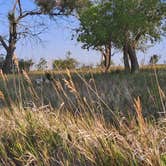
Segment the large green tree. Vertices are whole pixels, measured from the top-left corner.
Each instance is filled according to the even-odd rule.
[[[136,72],[139,70],[139,66],[136,54],[136,50],[140,48],[139,46],[143,43],[146,44],[146,41],[149,41],[154,42],[158,40],[160,40],[162,33],[162,22],[164,18],[165,13],[163,9],[165,8],[165,5],[159,0],[142,0],[138,1],[134,0],[120,1],[116,0],[116,9],[114,12],[114,16],[119,24],[119,31],[120,43],[119,47],[123,47],[124,57],[124,61],[126,69],[126,70],[130,70],[129,62],[129,58],[131,62],[131,70],[132,72]]]
[[[101,4],[99,5],[92,5],[88,8],[84,10],[83,11],[80,15],[79,19],[81,24],[79,31],[77,40],[83,43],[83,46],[81,46],[85,49],[89,49],[91,48],[100,51],[102,56],[104,60],[105,72],[107,72],[110,66],[112,51],[112,47],[116,32],[113,26],[113,21],[108,14],[107,11],[108,6],[104,6]],[[111,7],[111,3],[109,7],[110,9]]]
[[[90,47],[100,49],[108,43],[111,43],[110,48],[113,44],[117,48],[123,50],[124,54],[124,62],[126,70],[130,70],[132,72],[136,72],[139,70],[139,66],[136,54],[136,50],[138,49],[140,44],[145,43],[149,40],[153,42],[161,38],[163,21],[165,14],[165,4],[157,0],[125,0],[121,1],[117,0],[112,0],[108,1],[104,0],[90,6],[89,8],[83,11],[80,15],[80,24],[81,22],[79,37],[78,35],[78,40],[84,43],[83,47],[88,48]]]

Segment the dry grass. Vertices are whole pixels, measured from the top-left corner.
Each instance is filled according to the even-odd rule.
[[[21,76],[13,78],[13,88],[11,93],[11,80],[2,74],[3,78],[3,86],[0,95],[0,99],[3,106],[0,113],[0,165],[7,165],[81,165],[120,165],[125,165],[159,166],[166,165],[166,120],[163,115],[157,120],[153,121],[149,119],[145,119],[143,115],[144,111],[144,105],[141,97],[135,98],[131,95],[126,87],[124,93],[130,101],[132,110],[131,114],[127,117],[122,113],[111,108],[109,101],[102,95],[105,93],[103,85],[99,88],[93,75],[88,79],[78,72],[77,77],[73,76],[68,70],[65,75],[53,78],[49,84],[42,83],[42,86],[34,87],[33,81],[25,72]],[[164,92],[158,80],[157,86],[158,94],[162,97],[161,108],[165,109],[164,102]],[[58,103],[55,109],[49,101],[50,97],[48,94],[52,95],[56,94],[56,98],[52,98]],[[119,93],[121,87],[116,86],[112,93]],[[49,93],[45,91],[46,87],[51,89]],[[119,74],[118,79],[123,79]],[[152,95],[151,88],[148,92]],[[80,92],[81,87],[85,90]],[[44,98],[48,99],[46,104]],[[116,101],[117,106],[120,100]],[[111,87],[114,85],[110,83]],[[106,74],[106,80],[108,79]],[[154,96],[152,96],[155,102]],[[114,97],[113,99],[118,99]]]
[[[1,127],[0,148],[0,158],[1,164],[8,165],[83,165],[156,165],[165,165],[165,158],[166,146],[164,122],[159,125],[145,124],[143,133],[137,124],[134,120],[127,125],[125,123],[121,122],[122,127],[118,129],[110,124],[106,124],[102,116],[96,115],[82,114],[78,116],[74,116],[71,113],[62,111],[47,113],[42,112],[20,111],[16,110],[12,113],[7,111],[3,111],[0,116],[1,122],[0,129]]]

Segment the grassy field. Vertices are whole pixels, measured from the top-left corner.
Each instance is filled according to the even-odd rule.
[[[154,69],[148,66],[141,69],[141,73],[133,74],[127,74],[121,69],[117,68],[104,75],[99,69],[94,69],[83,71],[76,71],[54,72],[44,73],[40,72],[27,74],[26,72],[17,76],[12,75],[8,77],[1,72],[0,89],[0,103],[1,107],[0,118],[0,165],[72,165],[78,166],[87,165],[99,165],[103,166],[108,165],[125,165],[143,165],[162,166],[166,165],[166,113],[165,109],[166,95],[165,97],[166,88],[165,84],[166,78],[166,73],[165,66],[158,66]],[[35,81],[40,78],[45,79],[40,84]],[[47,77],[51,81],[45,81]]]

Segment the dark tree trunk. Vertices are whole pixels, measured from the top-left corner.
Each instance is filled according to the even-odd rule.
[[[11,74],[12,72],[12,65],[13,67],[12,60],[12,55],[8,54],[7,55],[4,62],[3,67],[2,66],[3,73],[7,74]]]
[[[128,52],[131,62],[131,72],[133,73],[137,73],[139,70],[139,66],[136,54],[135,48],[133,46],[132,47],[130,43],[128,46]]]
[[[126,72],[130,72],[130,66],[129,62],[128,49],[126,45],[125,45],[123,49],[124,56],[123,54],[124,64],[125,70]]]
[[[2,69],[4,73],[9,74],[13,72],[13,58],[14,52],[16,48],[17,36],[17,23],[14,13],[13,13],[8,16],[9,20],[9,25],[10,23],[9,30],[9,44],[7,48],[6,49],[7,54],[5,60],[4,65],[3,63],[3,67]]]
[[[9,74],[13,73],[13,56],[14,52],[10,50],[6,52],[8,53],[7,54],[3,65],[2,69],[5,74]]]

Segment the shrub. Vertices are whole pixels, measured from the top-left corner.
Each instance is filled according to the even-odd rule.
[[[53,61],[53,65],[52,65],[54,70],[57,69],[75,69],[77,67],[78,63],[76,59],[72,58],[69,56],[67,56],[66,59],[58,59]]]
[[[32,59],[27,60],[21,59],[19,61],[19,68],[20,70],[24,70],[28,72],[29,72],[31,67],[32,67],[34,63],[33,63]]]

